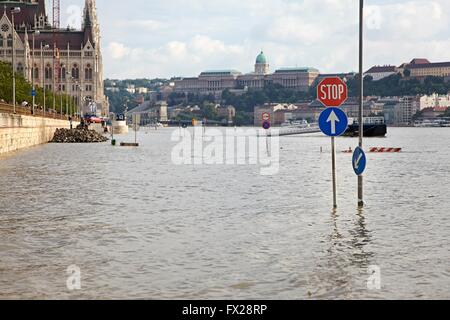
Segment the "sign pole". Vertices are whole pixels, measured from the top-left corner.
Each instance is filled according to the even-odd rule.
[[[363,55],[364,25],[364,0],[360,0],[360,12],[359,49],[359,61],[360,87],[359,116],[358,120],[359,126],[359,146],[362,150],[363,146],[363,142],[364,128],[363,117],[364,95],[363,59]],[[360,208],[364,207],[363,182],[363,177],[361,174],[358,178],[358,207]]]
[[[348,99],[348,89],[346,83],[338,77],[329,77],[331,78],[326,78],[317,86],[317,93],[318,99],[326,108],[321,114],[319,118],[319,126],[321,131],[326,135],[331,137],[332,169],[333,202],[333,208],[337,209],[337,180],[336,173],[337,169],[336,162],[336,148],[335,137],[342,135],[348,130],[348,118],[345,112],[338,108],[340,106]]]
[[[332,151],[332,173],[333,193],[333,208],[336,209],[337,209],[337,187],[336,168],[336,154],[335,137],[331,137]]]

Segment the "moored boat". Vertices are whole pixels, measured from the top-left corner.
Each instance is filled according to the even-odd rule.
[[[385,124],[384,117],[365,117],[363,123],[364,133],[364,137],[385,137],[387,134],[387,125]],[[345,136],[354,137],[359,136],[359,131],[360,127],[358,123],[357,119],[349,119],[351,123],[348,128],[344,135]]]

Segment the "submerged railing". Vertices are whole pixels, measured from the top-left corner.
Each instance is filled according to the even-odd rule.
[[[29,107],[16,106],[16,108],[8,104],[0,103],[0,113],[3,113],[32,116],[48,118],[53,119],[68,120],[69,116],[64,114],[62,115],[55,110],[44,110],[40,107],[35,107],[34,111]],[[78,121],[80,117],[76,116],[71,116],[73,121]]]

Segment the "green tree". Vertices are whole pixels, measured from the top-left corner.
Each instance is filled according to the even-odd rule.
[[[12,76],[12,69],[11,64],[2,62],[0,62],[0,98],[6,102],[11,104],[13,103]],[[18,106],[24,101],[31,105],[32,99],[32,85],[26,80],[22,74],[16,73],[16,102]],[[53,106],[53,98],[55,95],[56,101],[56,110],[59,114],[61,111],[60,105],[61,95],[57,94],[47,90],[45,102],[47,109],[52,108]],[[66,113],[66,99],[69,107],[69,114],[75,113],[76,109],[73,99],[69,96],[64,94],[62,97],[63,102],[62,107],[62,112]],[[44,105],[44,93],[43,89],[38,87],[36,90],[35,104],[39,107]]]

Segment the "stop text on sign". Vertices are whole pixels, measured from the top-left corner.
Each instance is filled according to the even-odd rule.
[[[328,84],[323,86],[320,89],[322,95],[321,98],[325,100],[325,99],[329,99],[336,100],[341,99],[345,91],[345,89],[343,85]]]
[[[339,78],[335,77],[331,78],[326,78],[321,81],[317,88],[317,95],[318,99],[321,103],[327,107],[338,107],[346,101],[348,97],[348,92],[346,83]]]

